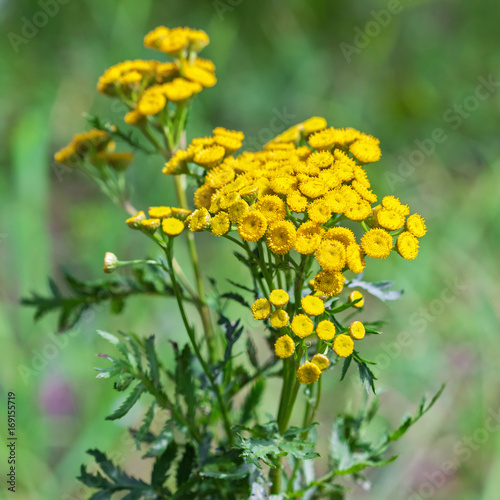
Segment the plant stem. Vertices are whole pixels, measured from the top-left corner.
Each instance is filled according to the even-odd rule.
[[[211,363],[215,362],[215,349],[212,325],[208,305],[207,307],[203,282],[200,270],[198,256],[193,233],[188,230],[187,235],[188,249],[191,262],[195,277],[200,303],[200,314],[202,321],[209,355],[209,359]],[[177,199],[181,207],[185,209],[188,207],[185,190],[185,176],[174,176],[174,180]]]
[[[172,258],[172,250],[173,240],[169,238],[169,242],[165,251],[169,267],[172,284],[183,322],[198,360],[202,366],[203,370],[209,381],[216,396],[223,420],[225,430],[230,446],[235,442],[231,431],[231,427],[226,406],[219,387],[214,378],[210,368],[204,359],[197,344],[194,332],[188,320],[173,267]]]

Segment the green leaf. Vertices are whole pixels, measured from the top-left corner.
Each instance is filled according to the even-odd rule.
[[[352,355],[347,357],[344,360],[341,376],[340,381],[342,381],[345,377],[352,361],[353,357]]]
[[[177,355],[176,362],[175,381],[176,379],[176,395],[183,398],[187,407],[186,415],[189,420],[193,420],[195,415],[197,402],[196,395],[196,388],[194,382],[192,370],[192,354],[188,344],[186,344],[181,353]]]
[[[115,410],[112,414],[106,417],[106,420],[115,420],[121,418],[126,415],[139,399],[141,395],[145,392],[145,388],[143,384],[139,382],[136,386],[125,400],[120,406],[119,408]]]
[[[178,466],[176,479],[177,487],[179,487],[183,484],[188,481],[195,464],[196,458],[196,453],[195,449],[191,444],[187,443],[185,447],[184,453],[182,458]]]
[[[173,435],[171,430],[166,424],[160,433],[154,440],[151,447],[148,452],[144,454],[143,458],[154,457],[161,455],[166,449],[171,442],[173,442]]]
[[[167,478],[167,474],[172,464],[176,457],[178,448],[176,443],[172,440],[161,455],[157,457],[154,465],[152,470],[151,481],[153,487],[157,488],[161,487]]]
[[[156,386],[159,381],[159,376],[158,361],[154,345],[155,337],[150,335],[145,341],[145,347],[146,357],[148,361],[149,365],[149,377]]]
[[[139,450],[141,442],[145,441],[150,432],[150,428],[154,419],[156,411],[156,400],[154,400],[148,409],[143,419],[143,422],[140,428],[136,431],[132,432],[136,445],[137,450]],[[149,442],[149,440],[146,441]]]
[[[247,423],[251,419],[252,415],[256,410],[262,398],[263,393],[264,389],[264,379],[260,376],[253,385],[245,398],[242,408],[241,423],[243,425]]]
[[[365,387],[366,391],[368,392],[372,390],[374,394],[376,393],[375,388],[374,382],[377,378],[368,366],[368,364],[376,364],[365,360],[359,357],[356,352],[353,354],[353,358],[357,364],[359,372],[360,378]]]

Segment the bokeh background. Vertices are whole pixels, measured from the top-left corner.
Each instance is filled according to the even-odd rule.
[[[95,91],[96,80],[105,68],[121,60],[159,55],[142,48],[142,35],[157,25],[185,25],[206,30],[212,42],[202,55],[215,61],[219,83],[196,100],[189,136],[206,135],[217,125],[244,130],[251,150],[286,128],[313,115],[325,116],[333,126],[352,126],[381,138],[383,160],[370,167],[370,178],[378,195],[394,193],[426,218],[429,229],[416,262],[407,262],[395,256],[367,267],[366,280],[392,279],[405,293],[400,301],[384,304],[370,298],[367,317],[389,321],[382,336],[366,340],[361,354],[380,363],[378,371],[381,405],[380,428],[396,425],[407,410],[414,411],[422,395],[434,393],[443,381],[449,384],[439,403],[392,450],[401,457],[385,469],[370,472],[371,490],[356,484],[350,498],[407,500],[420,498],[498,500],[500,488],[500,411],[498,246],[500,242],[500,151],[499,128],[500,96],[499,7],[494,1],[332,1],[218,0],[205,2],[112,0],[64,1],[1,0],[0,91],[0,201],[2,208],[0,219],[0,388],[4,415],[7,391],[17,392],[18,499],[85,499],[91,494],[74,479],[89,447],[105,449],[129,471],[140,476],[148,472],[127,436],[127,427],[141,419],[140,411],[131,413],[123,422],[106,422],[104,418],[119,401],[109,382],[96,380],[93,366],[104,364],[94,354],[112,349],[97,339],[96,330],[128,329],[143,334],[157,333],[160,349],[168,350],[168,339],[182,339],[182,328],[171,302],[134,299],[119,318],[103,308],[94,311],[69,335],[57,336],[54,316],[34,324],[31,310],[19,307],[19,298],[35,290],[46,291],[49,274],[60,278],[63,264],[80,278],[100,278],[104,252],[112,251],[124,259],[139,258],[154,251],[138,234],[127,231],[123,215],[83,175],[55,166],[52,154],[87,126],[81,114],[90,110],[111,121],[122,122],[121,110]],[[139,157],[128,177],[135,186],[134,204],[142,208],[174,199],[170,180],[160,174],[161,160]],[[333,371],[319,411],[325,438],[335,412],[361,399],[355,370],[343,385]],[[206,271],[223,283],[227,276],[248,279],[230,256],[229,246],[205,237],[201,256]],[[269,410],[274,412],[275,395],[268,394]],[[6,459],[1,452],[2,492]]]

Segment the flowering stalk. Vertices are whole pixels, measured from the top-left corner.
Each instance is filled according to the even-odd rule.
[[[362,428],[374,411],[363,410],[362,417],[338,417],[333,430],[352,466],[343,470],[343,458],[332,448],[328,465],[333,471],[316,480],[303,471],[303,461],[317,457],[310,433],[321,398],[322,377],[334,372],[337,364],[343,362],[341,381],[354,362],[367,389],[374,389],[375,375],[357,350],[366,336],[380,333],[375,322],[354,320],[342,312],[362,313],[365,298],[358,289],[346,296],[344,288],[358,286],[387,301],[396,297],[383,291],[387,284],[370,284],[360,280],[369,259],[385,259],[393,252],[410,261],[416,258],[426,227],[423,218],[393,196],[385,196],[380,203],[368,180],[367,166],[381,159],[379,140],[355,129],[328,127],[326,119],[316,116],[289,128],[258,151],[238,153],[244,142],[244,133],[216,126],[211,135],[186,141],[186,125],[193,97],[216,83],[213,63],[197,55],[210,42],[206,33],[186,28],[171,29],[161,26],[147,34],[143,44],[172,58],[167,61],[129,60],[109,68],[98,81],[98,91],[127,105],[126,124],[136,128],[154,151],[117,126],[92,118],[95,129],[75,136],[72,142],[56,154],[56,160],[86,172],[113,201],[130,213],[126,225],[142,233],[161,248],[166,260],[119,260],[112,252],[105,255],[104,272],[110,273],[124,266],[133,266],[136,278],[120,296],[116,282],[91,286],[71,280],[78,297],[65,301],[53,284],[54,298],[44,301],[37,296],[29,304],[39,303],[38,317],[60,305],[65,322],[81,303],[80,316],[89,303],[96,303],[104,290],[121,307],[125,294],[150,293],[174,297],[189,341],[181,348],[172,341],[175,363],[165,368],[157,355],[153,336],[144,339],[132,334],[121,338],[101,331],[101,335],[117,347],[122,358],[103,355],[113,366],[99,369],[99,378],[116,377],[115,388],[122,391],[135,384],[125,401],[108,419],[122,418],[144,394],[154,397],[140,428],[133,431],[138,447],[150,447],[145,457],[155,457],[150,483],[130,478],[96,450],[90,451],[109,479],[82,471],[81,480],[90,486],[100,483],[102,497],[126,490],[135,498],[247,498],[265,484],[270,493],[293,496],[296,483],[309,499],[321,499],[323,494],[344,494],[334,483],[335,476],[351,474],[357,480],[365,467],[390,463],[382,457],[390,442],[400,437],[438,398],[420,406],[418,413],[377,446],[361,442]],[[130,152],[115,152],[116,140],[150,154],[159,153],[166,160],[162,173],[173,178],[177,201],[137,212],[128,198],[124,173],[134,158]],[[196,247],[196,233],[204,231],[233,243],[239,262],[251,272],[251,287],[233,281],[230,292],[206,294]],[[282,382],[277,414],[269,423],[260,422],[259,404],[269,376],[278,376]],[[246,347],[242,348],[243,324],[227,316],[225,301],[232,301],[251,309],[254,320],[262,322],[263,332],[248,335]],[[185,232],[196,286],[191,286],[174,256],[174,239]],[[185,303],[193,303],[202,319],[205,349],[200,345]],[[151,430],[157,407],[170,410],[162,431],[155,435]],[[301,428],[290,426],[298,398],[306,396]],[[266,362],[261,362],[254,340],[264,339],[274,352]],[[175,488],[167,479],[173,462],[177,466]],[[268,488],[261,464],[270,466]],[[240,363],[240,354],[248,357],[247,365]],[[218,425],[225,431],[219,438]],[[218,330],[211,323],[217,317]],[[271,372],[279,362],[281,369]]]

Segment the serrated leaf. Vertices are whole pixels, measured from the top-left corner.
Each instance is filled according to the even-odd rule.
[[[155,385],[159,383],[159,376],[158,361],[154,344],[155,340],[155,336],[150,336],[144,341],[145,347],[146,357],[148,361],[149,365],[149,378],[153,381]]]
[[[172,464],[176,457],[178,448],[176,443],[172,440],[161,455],[157,457],[154,465],[152,470],[151,481],[153,487],[157,488],[161,487],[167,478],[167,474]]]
[[[112,414],[106,417],[106,420],[115,420],[121,418],[126,415],[139,399],[141,395],[145,392],[145,388],[143,384],[139,383],[132,391],[119,408],[115,410]]]
[[[344,360],[340,381],[342,381],[345,377],[352,361],[353,357],[352,355],[347,357]]]
[[[195,449],[191,444],[187,443],[185,447],[184,453],[182,458],[177,469],[177,474],[176,479],[177,487],[179,487],[186,482],[189,478],[194,467],[195,462],[196,458],[196,453]]]
[[[173,436],[172,432],[169,428],[165,426],[160,433],[154,440],[151,447],[148,452],[144,454],[143,458],[155,457],[161,455],[166,449],[171,442],[173,442]]]
[[[193,420],[196,410],[196,388],[194,384],[194,380],[192,370],[192,356],[190,348],[188,344],[186,344],[181,353],[176,359],[176,369],[175,373],[176,381],[176,394],[184,399],[187,407],[186,415],[189,420]]]

